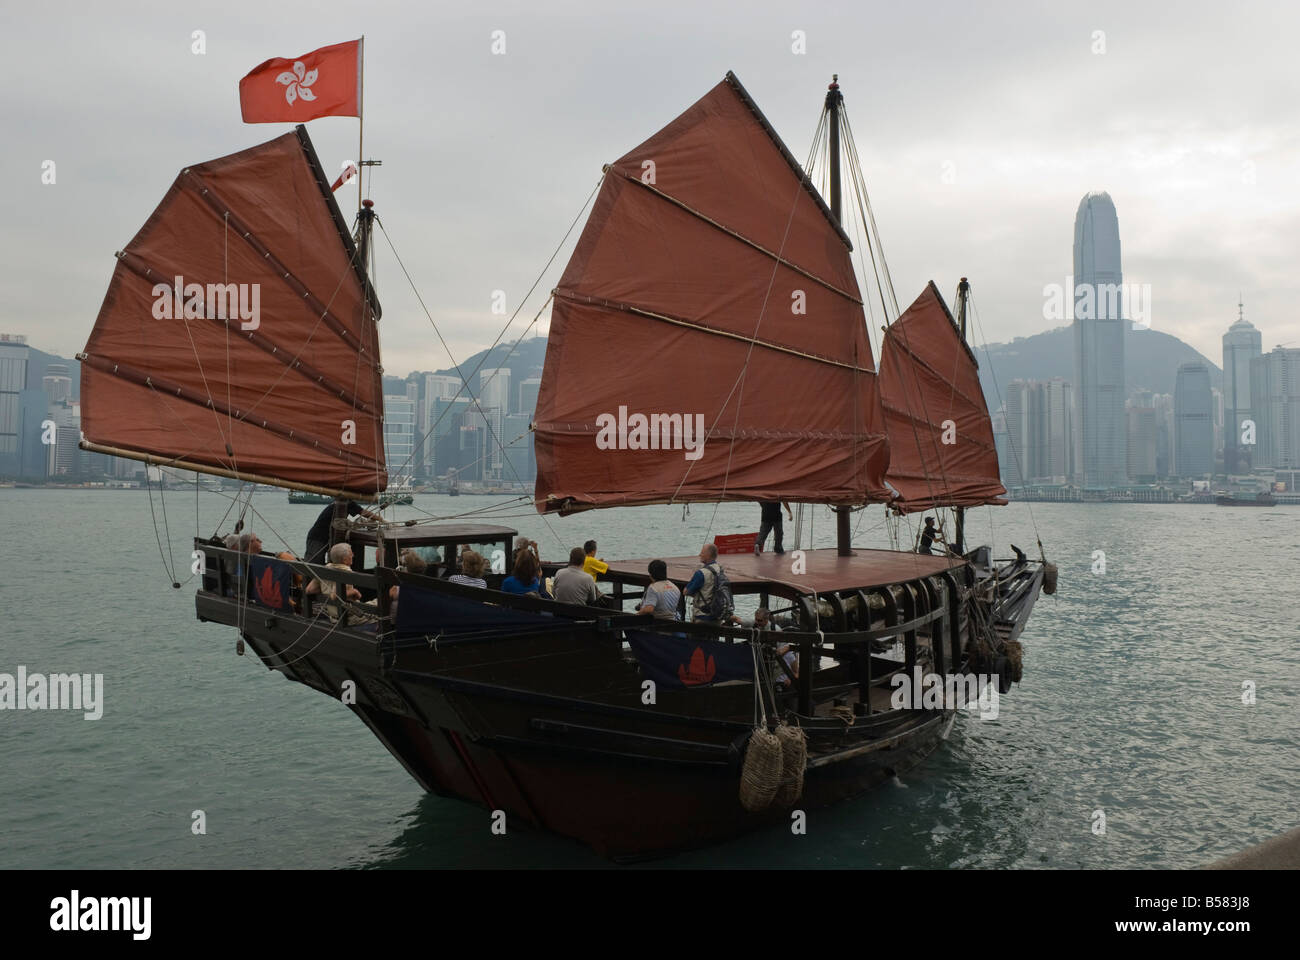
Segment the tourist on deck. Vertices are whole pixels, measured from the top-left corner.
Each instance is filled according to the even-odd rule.
[[[301,594],[304,581],[304,576],[292,567],[290,599],[292,608],[295,613],[301,614]],[[277,553],[276,558],[291,565],[297,563],[298,559],[288,550]]]
[[[709,613],[718,579],[722,571],[717,561],[718,552],[715,544],[707,543],[700,549],[699,560],[701,565],[683,591],[685,595],[692,598],[692,619],[698,622],[719,622],[719,618]]]
[[[608,571],[608,564],[596,557],[597,547],[597,540],[587,540],[583,547],[584,556],[583,571],[589,574],[594,579]]]
[[[920,535],[920,545],[918,549],[919,553],[930,555],[933,553],[932,546],[938,532],[934,525],[935,522],[933,517],[925,517],[925,526]]]
[[[513,571],[515,565],[518,561],[521,554],[527,552],[533,554],[538,560],[540,566],[540,555],[538,545],[535,541],[525,538],[521,538],[515,547],[511,562],[511,570]]]
[[[755,545],[754,551],[756,555],[762,554],[769,531],[774,534],[774,552],[778,555],[784,554],[783,543],[783,521],[781,513],[782,506],[792,522],[793,516],[789,503],[782,501],[760,501],[761,517],[760,530]]]
[[[247,557],[262,553],[263,543],[255,533],[246,533],[242,534],[232,534],[224,538],[223,542],[226,549],[239,552],[238,560],[226,561],[225,566],[228,578],[228,595],[237,595],[244,580],[247,567]]]
[[[780,631],[780,627],[771,619],[770,610],[766,607],[761,606],[756,609],[752,618],[732,617],[732,622],[739,626],[764,631]]]
[[[483,576],[486,564],[484,557],[475,551],[468,550],[461,554],[461,572],[448,578],[449,582],[471,587],[486,588],[487,584]]]
[[[516,552],[512,574],[503,580],[501,588],[503,592],[522,595],[531,595],[551,599],[541,584],[541,563],[532,549],[522,548]]]
[[[637,611],[640,614],[653,614],[656,619],[679,621],[681,617],[678,609],[681,597],[681,590],[667,578],[667,565],[663,559],[655,559],[648,564],[648,572],[653,581],[646,587],[642,602]]]
[[[775,652],[781,659],[781,667],[774,679],[777,690],[783,690],[798,677],[798,656],[789,643],[777,645]],[[779,632],[782,628],[773,620],[769,608],[761,606],[756,609],[752,618],[743,618],[733,617],[733,622],[740,626],[766,632]]]
[[[602,603],[602,596],[592,576],[584,571],[583,567],[587,557],[583,548],[575,547],[571,551],[568,565],[557,572],[554,578],[554,598],[560,602],[587,605],[597,605]]]
[[[419,575],[425,575],[427,571],[427,561],[412,549],[408,549],[400,553],[398,571]]]
[[[308,586],[305,592],[309,594],[320,594],[330,599],[337,599],[339,585],[344,587],[344,598],[350,601],[357,602],[363,598],[361,592],[356,586],[349,584],[340,584],[335,581],[327,580],[317,577]],[[352,547],[346,543],[337,543],[330,548],[328,553],[329,561],[326,565],[329,569],[350,573],[354,572],[352,567],[353,555]]]
[[[323,563],[331,539],[330,534],[335,505],[331,504],[324,508],[310,529],[307,535],[306,552],[304,558],[309,563]],[[347,516],[361,515],[371,520],[378,521],[382,519],[380,515],[364,509],[354,501],[349,500],[347,504]]]

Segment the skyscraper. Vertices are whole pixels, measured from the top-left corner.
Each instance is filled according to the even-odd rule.
[[[1157,455],[1158,437],[1158,418],[1156,409],[1152,406],[1134,405],[1127,409],[1128,427],[1128,474],[1133,481],[1140,483],[1152,483],[1157,479],[1158,461]]]
[[[412,460],[415,440],[415,401],[403,395],[385,395],[384,400],[384,447],[386,464],[390,479],[395,481],[397,477],[409,475],[415,470]]]
[[[1250,368],[1252,413],[1257,425],[1257,439],[1253,467],[1266,466],[1282,469],[1300,468],[1300,349],[1276,347],[1271,351],[1253,359]]]
[[[512,412],[510,408],[510,382],[511,372],[509,368],[482,369],[479,374],[478,399],[481,406],[484,410],[497,409],[503,417]]]
[[[1022,488],[1033,475],[1032,456],[1033,440],[1031,428],[1032,382],[1018,379],[1011,382],[1008,386],[1004,402],[1004,418],[1006,442],[1000,467],[1003,484],[1009,488]]]
[[[22,411],[21,398],[26,385],[29,351],[25,336],[0,334],[0,475],[17,476],[22,473],[20,444],[23,436]]]
[[[540,377],[530,377],[521,381],[519,385],[519,404],[517,410],[520,414],[526,415],[530,418],[535,410],[540,387]]]
[[[1053,378],[1043,384],[1044,397],[1045,435],[1042,469],[1044,476],[1054,483],[1066,483],[1074,473],[1074,397],[1072,385],[1062,378]]]
[[[1125,323],[1123,319],[1121,255],[1117,214],[1110,196],[1104,192],[1092,192],[1083,198],[1076,214],[1073,254],[1075,291],[1088,290],[1075,300],[1073,329],[1075,356],[1076,426],[1075,470],[1085,487],[1105,487],[1126,483],[1127,436],[1125,410],[1125,368],[1124,355]]]
[[[1215,464],[1213,441],[1213,415],[1209,368],[1204,362],[1195,361],[1181,364],[1177,370],[1175,390],[1175,474],[1184,478],[1201,477],[1213,473]]]
[[[444,436],[448,433],[448,428],[439,422],[438,417],[445,414],[449,402],[459,394],[467,404],[469,395],[461,390],[462,382],[460,377],[434,374],[426,374],[424,382],[424,395],[417,419],[417,455],[430,475],[438,475],[439,471],[436,467],[436,438]],[[439,401],[445,402],[439,407]]]
[[[48,407],[47,419],[55,425],[54,443],[46,446],[47,458],[45,474],[48,476],[79,475],[83,473],[83,451],[79,450],[81,410],[79,402],[65,399]]]
[[[1252,360],[1262,354],[1261,334],[1253,325],[1244,320],[1244,308],[1239,300],[1239,317],[1222,337],[1223,361],[1224,447],[1225,472],[1230,473],[1244,473],[1250,469],[1256,444],[1242,444],[1242,437],[1245,421],[1253,421],[1250,372]]]
[[[42,381],[42,385],[47,397],[48,404],[52,406],[72,400],[72,384],[67,365],[54,363],[49,363],[46,368],[46,373]]]

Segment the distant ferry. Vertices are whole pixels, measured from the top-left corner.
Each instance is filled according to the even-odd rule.
[[[1215,497],[1215,504],[1219,506],[1271,507],[1277,505],[1277,499],[1268,492],[1259,492],[1254,499],[1240,499],[1230,495],[1219,495]]]
[[[288,502],[291,504],[326,504],[333,503],[334,498],[326,495],[302,491],[291,490],[288,495]]]

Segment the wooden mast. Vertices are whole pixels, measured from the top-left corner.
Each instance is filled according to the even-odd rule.
[[[969,283],[967,278],[963,277],[959,281],[957,303],[957,319],[960,334],[964,343],[967,338],[967,304],[969,296]],[[955,531],[953,547],[960,553],[964,553],[964,532],[965,508],[958,505],[955,509]]]
[[[363,311],[369,311],[373,302],[373,290],[370,277],[370,265],[371,241],[374,217],[373,200],[363,198],[360,202],[357,226],[357,259],[364,283]],[[347,527],[349,499],[336,495],[333,506],[333,512],[327,542],[327,550],[342,539]],[[358,166],[359,196],[361,192],[360,182],[365,163],[359,157]],[[362,557],[354,557],[354,567],[361,569]],[[381,405],[380,434],[382,439],[382,390],[380,400]],[[328,562],[328,553],[322,562]],[[380,498],[377,492],[376,501]]]
[[[842,227],[842,207],[840,161],[840,115],[843,99],[838,83],[838,75],[834,74],[825,99],[825,109],[829,115],[829,154],[830,208],[836,225]],[[833,508],[836,516],[837,555],[846,557],[854,555],[851,548],[850,509],[847,505]]]

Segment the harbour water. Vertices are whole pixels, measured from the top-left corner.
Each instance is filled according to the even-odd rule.
[[[1061,571],[1058,593],[1040,598],[1025,634],[1024,682],[1002,699],[996,721],[961,715],[947,743],[924,764],[881,790],[809,816],[805,836],[780,827],[648,866],[1172,868],[1200,866],[1296,826],[1295,796],[1300,789],[1300,582],[1300,512],[1288,508],[1236,510],[1165,505],[1020,503],[971,513],[967,536],[1008,557],[1011,542],[1036,555],[1036,534]],[[425,794],[346,707],[235,654],[234,631],[195,620],[189,538],[212,533],[231,501],[220,494],[168,491],[164,526],[158,495],[140,491],[9,489],[0,491],[6,549],[0,559],[0,672],[104,674],[103,717],[91,721],[74,711],[0,711],[0,868],[599,867],[607,863],[574,843],[512,827],[496,836],[486,810]],[[707,535],[757,529],[757,505],[658,507],[542,519],[525,503],[492,510],[500,498],[417,496],[414,506],[391,510],[400,519],[475,512],[539,540],[548,559],[594,536],[604,557],[694,554]],[[304,533],[320,508],[288,505],[282,492],[258,492],[247,524],[272,549],[302,550]],[[883,507],[861,513],[856,544],[888,546]],[[835,527],[828,511],[814,510],[815,545],[830,545]],[[159,554],[160,541],[184,586],[174,590]],[[202,810],[206,833],[194,832],[195,813]]]

